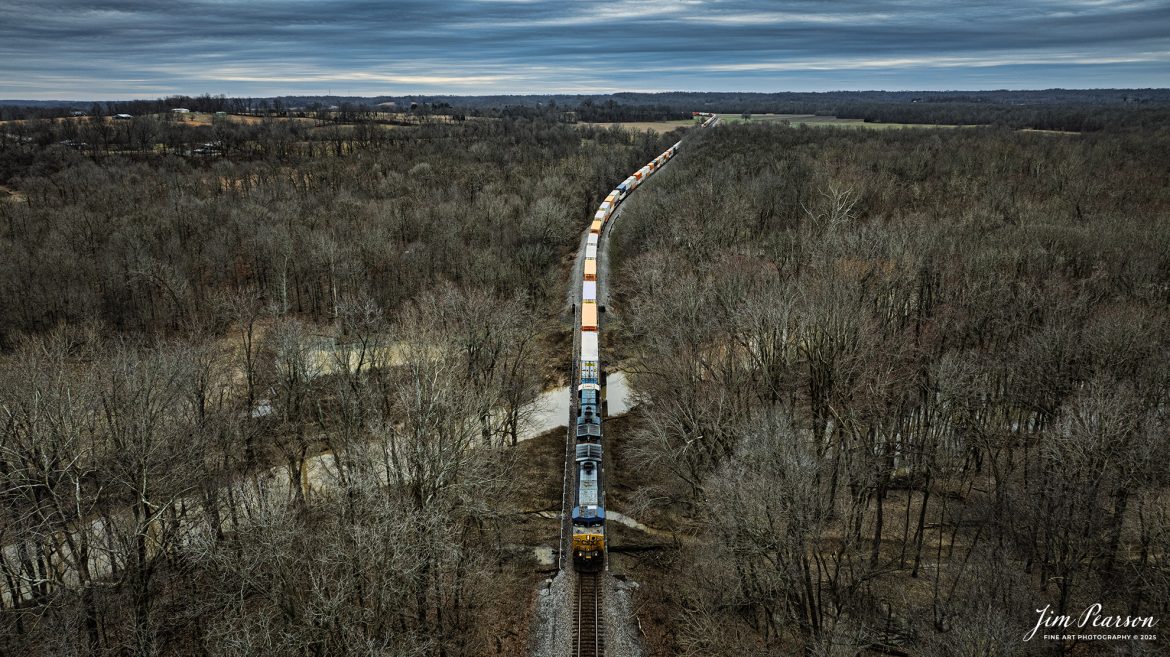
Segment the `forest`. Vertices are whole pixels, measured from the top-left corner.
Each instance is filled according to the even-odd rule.
[[[1170,143],[1164,90],[985,93],[981,96],[824,95],[400,98],[402,124],[355,98],[175,99],[95,106],[72,118],[68,104],[6,109],[0,129],[0,655],[153,656],[157,655],[462,656],[521,654],[537,581],[513,528],[536,519],[555,541],[557,521],[536,515],[560,503],[563,431],[540,462],[519,434],[541,392],[566,383],[571,359],[570,263],[590,217],[612,186],[686,134],[680,154],[627,201],[610,239],[612,290],[603,354],[628,376],[636,407],[606,428],[609,506],[652,529],[651,539],[610,522],[611,571],[639,582],[634,602],[648,655],[976,656],[1162,654],[1166,643],[1069,644],[1022,639],[1043,606],[1072,615],[1097,602],[1114,614],[1165,617],[1170,610],[1170,417]],[[570,123],[689,116],[691,110],[840,112],[846,103],[870,103],[885,120],[996,124],[959,129],[862,130],[755,122],[660,134]],[[168,112],[173,107],[230,114],[199,123]],[[1015,130],[1026,125],[1086,132],[1061,135]],[[132,109],[126,121],[102,115]]]
[[[533,399],[563,371],[561,315],[570,259],[585,219],[612,182],[665,147],[669,137],[530,120],[441,123],[337,135],[280,121],[200,126],[166,117],[135,117],[153,131],[139,143],[124,141],[126,126],[82,118],[4,126],[22,138],[0,141],[4,188],[0,197],[0,655],[481,655],[512,651],[532,586],[500,532],[519,518],[517,434]],[[201,157],[188,149],[219,130],[230,147],[216,157]],[[72,148],[58,142],[69,131],[98,148]]]
[[[629,532],[611,538],[611,564],[640,582],[640,617],[653,655],[843,655],[874,654],[952,656],[1165,654],[1163,642],[1022,641],[1043,608],[1075,616],[1096,602],[1118,614],[1163,618],[1170,612],[1170,416],[1170,130],[1070,136],[993,129],[858,131],[756,125],[725,126],[700,135],[626,210],[616,233],[616,298],[611,305],[615,346],[640,403],[619,443],[612,506],[659,530],[654,543]]]

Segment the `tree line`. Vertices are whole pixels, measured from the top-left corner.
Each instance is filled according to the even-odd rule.
[[[566,112],[573,112],[581,122],[662,121],[689,117],[691,112],[809,114],[861,119],[873,122],[957,125],[983,125],[1082,132],[1122,129],[1158,129],[1170,122],[1170,91],[1163,89],[1049,89],[1018,91],[858,91],[757,93],[745,92],[705,92],[619,93],[613,94],[371,97],[297,96],[270,98],[179,97],[118,103],[50,102],[22,105],[19,100],[0,105],[0,119],[65,117],[72,111],[88,109],[93,116],[123,112],[135,114],[158,113],[180,106],[199,111],[310,117],[319,110],[333,108],[355,122],[372,121],[379,110],[392,101],[397,109],[425,115],[437,113],[468,117],[561,119]]]

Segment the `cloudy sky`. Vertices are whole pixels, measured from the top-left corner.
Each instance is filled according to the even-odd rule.
[[[258,96],[332,93],[337,95],[535,93],[692,90],[759,91],[862,89],[1000,89],[1170,86],[1170,0],[637,0],[0,0],[0,99],[114,99],[202,93]]]

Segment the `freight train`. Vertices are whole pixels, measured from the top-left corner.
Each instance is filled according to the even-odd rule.
[[[602,464],[602,421],[605,410],[604,393],[604,376],[599,350],[600,318],[597,293],[598,281],[597,256],[600,235],[622,201],[678,152],[680,141],[625,179],[605,198],[593,218],[587,239],[582,278],[579,351],[578,355],[577,414],[572,420],[576,428],[574,495],[571,515],[572,523],[571,548],[576,569],[583,572],[596,572],[605,568],[605,529],[604,484]],[[701,127],[712,127],[718,122],[715,114],[695,113],[705,119]]]

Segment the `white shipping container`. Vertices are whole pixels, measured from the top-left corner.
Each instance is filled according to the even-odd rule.
[[[597,285],[596,281],[583,281],[582,300],[585,301],[591,301],[596,302]]]
[[[598,235],[593,234],[589,234],[587,238],[587,245],[597,246],[598,241]]]
[[[595,331],[581,331],[581,346],[580,361],[599,361],[598,333]]]
[[[593,244],[587,244],[585,257],[588,259],[597,259],[597,246]]]

